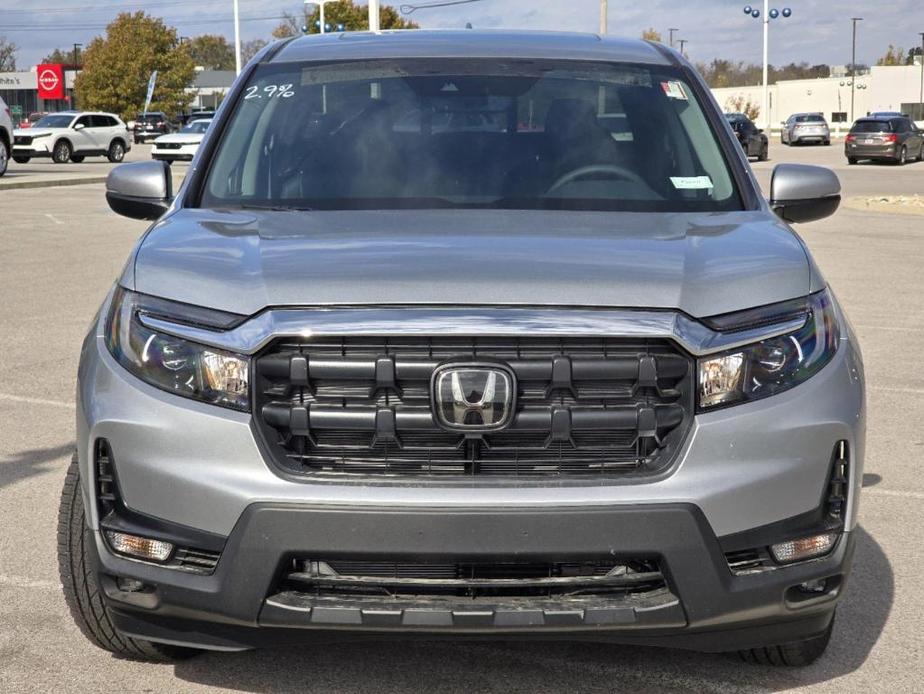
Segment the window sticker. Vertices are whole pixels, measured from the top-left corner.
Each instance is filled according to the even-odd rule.
[[[667,97],[669,98],[687,101],[688,99],[683,86],[679,81],[668,81],[666,82],[661,82],[661,86]]]
[[[712,189],[714,186],[709,176],[696,176],[694,177],[671,177],[670,179],[675,188],[681,190],[697,190]]]

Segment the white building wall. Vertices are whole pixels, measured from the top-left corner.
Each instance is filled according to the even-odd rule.
[[[770,122],[774,131],[779,130],[781,122],[794,112],[821,112],[836,130],[838,124],[834,123],[833,114],[846,112],[849,121],[851,98],[850,76],[784,81],[770,85]],[[874,66],[869,74],[857,76],[854,117],[858,118],[872,111],[889,110],[900,110],[901,103],[917,103],[920,96],[920,66]],[[741,87],[717,88],[712,91],[720,107],[727,111],[732,110],[730,100],[740,95],[759,107],[764,99],[761,85]],[[845,130],[849,126],[849,122],[842,125]],[[759,123],[764,118],[758,117]]]

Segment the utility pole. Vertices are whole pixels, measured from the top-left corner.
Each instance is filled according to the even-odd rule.
[[[599,34],[604,36],[607,32],[608,26],[608,0],[600,0]]]
[[[233,0],[234,31],[235,41],[235,64],[236,74],[239,75],[241,71],[241,50],[240,31],[239,8],[239,4],[238,0]]]
[[[863,18],[857,17],[852,17],[853,27],[851,73],[851,101],[850,120],[851,126],[854,121],[855,115],[854,111],[855,105],[856,75],[856,44],[857,22],[863,21]]]
[[[688,44],[688,40],[684,39],[678,39],[678,42],[680,46],[680,54],[685,57],[685,46],[687,42]]]
[[[76,77],[78,73],[78,61],[79,49],[83,45],[79,43],[73,43],[73,68],[75,81],[76,83]],[[72,95],[72,99],[71,106],[76,109],[76,91]]]
[[[920,112],[917,114],[921,117],[917,120],[924,120],[924,32],[919,32],[922,40],[921,47],[921,52],[919,55],[921,66],[921,81],[919,103]]]
[[[669,28],[669,45],[672,49],[674,45],[674,33],[680,29],[674,28]]]

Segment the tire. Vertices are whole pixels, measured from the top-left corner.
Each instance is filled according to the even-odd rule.
[[[127,637],[118,632],[112,625],[87,545],[94,539],[86,524],[77,457],[75,453],[68,469],[63,487],[58,515],[57,548],[59,572],[66,604],[74,621],[85,637],[96,646],[128,659],[152,662],[170,662],[191,657],[197,654],[196,650]]]
[[[55,163],[62,164],[66,163],[70,160],[72,153],[72,148],[69,142],[65,140],[59,140],[54,146],[52,154],[52,159]]]
[[[120,163],[124,159],[125,153],[125,146],[123,142],[117,139],[112,141],[109,147],[107,155],[108,160],[112,163]]]
[[[767,161],[769,157],[768,144],[762,145],[762,147],[758,155],[758,161]]]
[[[899,166],[904,166],[907,162],[907,149],[904,145],[901,149],[899,154],[895,162]]]
[[[0,178],[7,172],[10,156],[10,149],[4,140],[0,139]]]
[[[31,157],[29,157],[13,156],[13,161],[19,164],[24,164],[28,163],[31,159]]]
[[[831,141],[830,140],[826,140],[823,142],[823,146],[829,146],[831,145]]]
[[[85,157],[84,155],[71,155],[70,160],[71,162],[76,163],[80,163],[84,161]]]
[[[809,665],[816,661],[825,651],[829,643],[833,629],[834,617],[824,633],[812,638],[780,645],[751,649],[738,652],[739,657],[745,662],[760,665],[767,665],[781,667],[800,667]]]
[[[852,157],[848,157],[847,160],[848,161],[848,165],[856,165],[858,160],[857,159]]]

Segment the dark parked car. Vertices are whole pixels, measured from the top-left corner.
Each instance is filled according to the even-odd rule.
[[[760,161],[766,161],[768,157],[768,151],[769,145],[767,136],[762,129],[758,129],[750,119],[744,113],[727,113],[725,115],[743,149],[748,157],[756,157]]]
[[[891,117],[862,118],[855,122],[845,140],[845,154],[849,164],[856,164],[860,159],[877,160],[889,160],[901,165],[910,160],[924,160],[924,133],[908,117]]]
[[[138,114],[134,122],[133,131],[134,144],[138,144],[172,132],[173,129],[165,113],[161,112],[149,112],[145,114]]]

